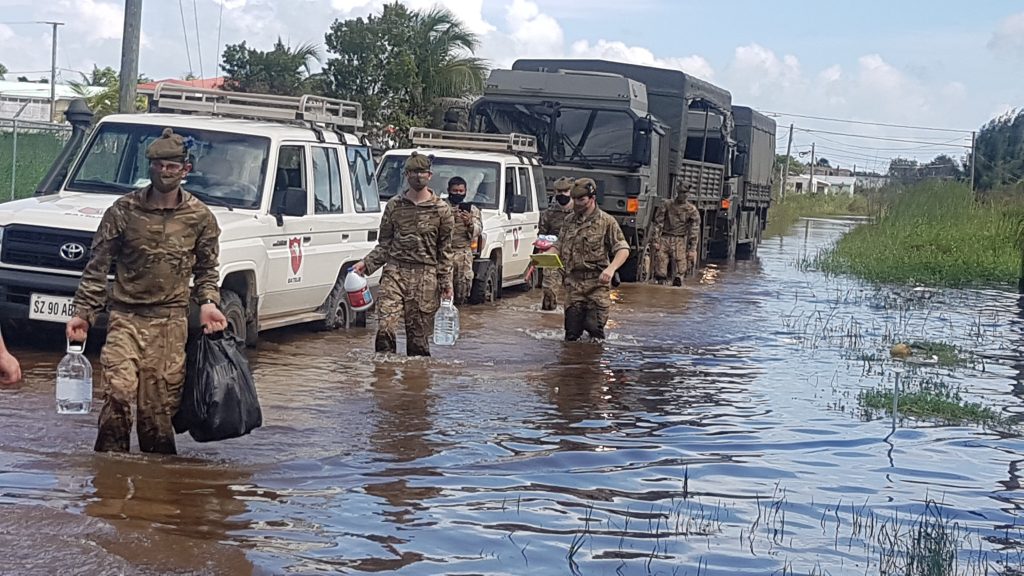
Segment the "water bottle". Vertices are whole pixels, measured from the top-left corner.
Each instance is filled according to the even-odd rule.
[[[349,305],[354,311],[362,311],[370,308],[373,304],[373,297],[366,280],[363,276],[355,272],[350,268],[345,280],[344,287],[346,292]]]
[[[66,354],[59,364],[57,370],[56,392],[57,412],[61,414],[87,414],[91,411],[92,391],[92,366],[84,354],[85,348],[85,342],[75,343],[68,341]]]
[[[434,332],[433,340],[436,345],[453,346],[459,335],[459,312],[451,300],[443,300],[439,309],[435,317]]]

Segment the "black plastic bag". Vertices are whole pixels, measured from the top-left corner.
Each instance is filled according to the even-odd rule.
[[[181,405],[172,422],[177,433],[188,432],[197,442],[207,442],[241,437],[262,425],[262,414],[249,364],[243,352],[244,342],[228,331],[212,335],[202,334],[188,344],[186,376]]]

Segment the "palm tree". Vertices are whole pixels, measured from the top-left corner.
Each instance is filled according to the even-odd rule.
[[[319,75],[312,74],[312,64],[321,62],[318,46],[309,42],[293,47],[285,45],[279,37],[272,50],[263,52],[246,46],[244,40],[241,44],[227,46],[223,55],[223,69],[226,75],[225,88],[231,91],[265,93],[294,96],[310,91],[311,86],[319,81]]]
[[[479,47],[479,37],[472,32],[448,9],[436,7],[428,11],[414,13],[412,38],[415,44],[416,65],[419,73],[419,106],[427,112],[443,98],[460,98],[482,92],[488,68],[486,61],[470,55]]]

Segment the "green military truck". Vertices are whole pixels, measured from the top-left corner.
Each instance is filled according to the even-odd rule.
[[[732,105],[730,92],[679,71],[597,60],[524,60],[516,61],[511,70],[492,70],[482,95],[470,106],[469,121],[471,131],[487,133],[525,133],[536,137],[548,184],[562,176],[594,178],[598,185],[598,202],[602,209],[616,217],[630,243],[633,253],[621,271],[623,281],[643,281],[649,276],[649,230],[657,203],[670,197],[678,180],[693,184],[703,224],[699,254],[702,261],[754,255],[770,202],[772,166],[774,159],[774,121],[750,109]],[[753,166],[757,174],[746,174]]]

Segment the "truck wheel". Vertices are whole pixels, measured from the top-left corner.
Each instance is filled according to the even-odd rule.
[[[739,244],[736,248],[736,259],[747,260],[756,257],[758,245],[761,239],[761,222],[758,216],[752,217],[752,224],[754,231],[751,235],[750,241],[744,244]]]
[[[227,319],[229,330],[240,339],[244,341],[247,346],[255,346],[258,334],[250,334],[249,327],[246,318],[245,308],[239,295],[230,290],[221,290],[221,309]]]
[[[480,272],[475,275],[470,294],[469,299],[470,304],[479,304],[487,302],[494,302],[496,298],[496,290],[500,290],[500,286],[498,286],[498,269],[493,262],[489,261],[482,265]]]
[[[325,309],[326,317],[318,323],[318,329],[327,331],[331,331],[348,326],[349,319],[352,318],[352,311],[348,305],[343,276],[340,275],[325,302]]]

